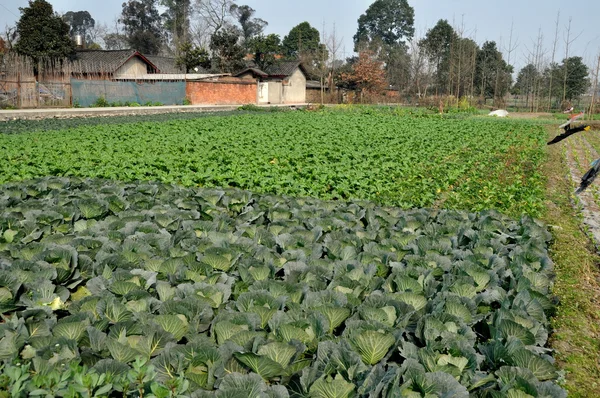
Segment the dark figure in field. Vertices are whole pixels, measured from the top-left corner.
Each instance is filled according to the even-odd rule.
[[[578,132],[587,131],[591,128],[588,126],[584,126],[572,127],[572,123],[580,119],[584,116],[584,112],[580,113],[572,116],[568,121],[563,124],[559,126],[559,129],[564,129],[564,133],[557,136],[551,141],[546,144],[549,145],[559,142],[572,135]]]
[[[587,171],[582,178],[579,188],[577,189],[575,193],[578,194],[584,191],[594,180],[598,174],[600,170],[600,159],[597,159],[593,162],[592,162],[590,170]]]
[[[570,125],[565,128],[565,132],[555,137],[554,139],[547,143],[547,145],[551,145],[561,141],[574,134],[578,132],[584,131],[588,131],[590,130],[590,126],[584,126],[584,125],[572,128],[571,129]]]

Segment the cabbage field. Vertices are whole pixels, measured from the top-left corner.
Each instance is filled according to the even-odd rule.
[[[99,125],[89,128],[60,124],[60,130],[45,128],[44,122],[25,124],[31,133],[7,124],[13,134],[0,135],[0,180],[0,397],[56,396],[65,397],[304,397],[327,398],[378,397],[566,397],[548,345],[549,323],[557,304],[551,293],[554,266],[546,250],[551,237],[544,226],[529,216],[540,213],[543,197],[544,130],[532,124],[497,121],[406,117],[392,112],[293,112]]]

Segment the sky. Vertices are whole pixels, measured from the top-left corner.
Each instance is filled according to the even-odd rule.
[[[600,14],[600,1],[586,1],[574,6],[563,0],[508,0],[493,2],[489,0],[409,0],[409,4],[415,9],[415,21],[416,37],[422,37],[440,19],[447,19],[457,27],[464,26],[464,35],[475,39],[480,45],[486,40],[496,41],[500,49],[508,49],[512,24],[513,28],[513,46],[517,45],[511,56],[511,63],[518,68],[524,66],[541,29],[549,60],[555,33],[555,21],[560,11],[559,40],[556,59],[561,60],[565,53],[564,40],[569,17],[573,17],[571,35],[578,38],[571,44],[570,55],[582,56],[588,65],[594,66],[600,50],[600,31],[597,27],[597,19]],[[356,32],[358,18],[374,0],[238,0],[237,4],[247,4],[256,10],[255,16],[265,20],[269,23],[265,33],[277,33],[283,38],[294,25],[307,21],[321,32],[324,23],[326,33],[330,34],[335,26],[337,36],[341,39],[346,56],[351,56],[353,51],[352,37]],[[56,12],[87,10],[98,21],[110,24],[119,16],[123,0],[49,0]],[[5,25],[14,25],[20,14],[18,8],[27,6],[28,0],[0,0],[0,29],[4,30]]]

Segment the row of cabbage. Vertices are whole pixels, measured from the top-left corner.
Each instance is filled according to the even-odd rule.
[[[550,296],[552,265],[545,248],[550,237],[543,226],[526,217],[516,222],[495,212],[426,211],[379,207],[369,202],[334,202],[256,194],[240,190],[191,189],[161,183],[125,183],[52,177],[0,186],[0,354],[3,365],[0,387],[18,396],[39,395],[67,396],[314,397],[566,397],[556,380],[560,379],[547,346],[549,321],[555,304]]]

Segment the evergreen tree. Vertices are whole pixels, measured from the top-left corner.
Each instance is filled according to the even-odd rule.
[[[75,49],[74,42],[70,39],[69,34],[70,29],[60,16],[54,12],[51,4],[44,0],[34,0],[30,2],[28,7],[20,8],[21,13],[21,17],[17,24],[17,28],[18,40],[14,47],[15,51],[20,54],[32,57],[36,61],[44,57],[56,58],[73,57],[75,53]]]

